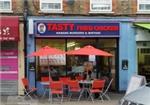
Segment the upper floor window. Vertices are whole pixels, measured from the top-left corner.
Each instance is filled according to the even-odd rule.
[[[93,12],[112,12],[112,0],[90,0],[90,11]]]
[[[137,5],[138,9],[137,8],[138,12],[150,12],[150,0],[138,0],[138,7]]]
[[[0,12],[8,12],[12,11],[12,0],[0,0]]]
[[[62,2],[64,1],[60,0],[40,0],[40,10],[43,12],[55,12],[62,11]]]

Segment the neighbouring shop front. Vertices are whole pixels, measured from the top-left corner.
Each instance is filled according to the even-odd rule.
[[[135,23],[136,29],[136,33],[137,33],[136,37],[137,45],[137,53],[138,63],[137,61],[138,65],[138,74],[143,75],[146,77],[148,83],[149,81],[150,83],[150,23],[146,23],[142,22],[143,23]]]
[[[16,16],[1,16],[0,19],[1,19],[0,28],[0,88],[0,94],[5,95],[14,95],[18,94],[18,50],[19,32],[19,18]]]
[[[42,87],[39,82],[40,81],[42,76],[48,76],[47,66],[48,62],[46,61],[49,61],[49,65],[56,70],[59,76],[59,77],[68,76],[73,77],[72,72],[78,73],[82,72],[82,67],[86,61],[88,61],[92,62],[93,66],[93,71],[95,75],[95,78],[110,77],[112,77],[114,80],[111,87],[112,90],[124,90],[127,86],[127,82],[125,83],[123,87],[119,86],[119,82],[122,81],[122,77],[120,76],[124,75],[122,72],[126,73],[129,72],[130,67],[129,67],[124,70],[120,65],[121,65],[123,60],[127,61],[128,66],[130,62],[128,57],[124,55],[124,51],[120,50],[120,45],[126,47],[125,43],[123,43],[129,39],[124,38],[127,37],[124,33],[127,30],[123,30],[126,28],[122,28],[120,27],[125,27],[130,26],[130,21],[127,25],[127,23],[122,23],[116,20],[112,20],[108,21],[106,18],[106,20],[96,19],[88,19],[84,18],[78,19],[76,18],[72,19],[66,18],[68,19],[56,19],[48,18],[50,19],[44,18],[32,18],[32,17],[28,19],[29,28],[27,39],[27,53],[29,54],[32,52],[37,50],[42,47],[47,45],[53,47],[66,51],[77,49],[81,48],[87,45],[91,45],[97,48],[108,52],[114,55],[112,56],[114,57],[90,56],[67,56],[63,55],[57,56],[49,56],[49,60],[47,60],[47,57],[35,57],[27,58],[27,66],[28,70],[27,71],[27,75],[31,82],[31,85],[35,86],[39,88],[43,88]],[[31,65],[35,65],[35,69],[30,69]],[[127,29],[129,34],[130,34],[131,29]],[[124,77],[125,81],[126,81],[128,77]],[[122,37],[121,35],[122,34],[126,37]],[[35,78],[34,80],[32,79]]]

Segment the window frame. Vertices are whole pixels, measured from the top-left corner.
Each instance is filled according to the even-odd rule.
[[[141,10],[139,5],[142,4],[150,4],[150,1],[148,2],[144,0],[137,0],[137,12],[143,12],[141,13],[148,12],[150,13],[150,10]]]
[[[92,7],[93,2],[94,4],[93,0],[90,0],[90,13],[112,13],[112,0],[110,0],[110,4],[109,2],[110,6],[110,9],[108,10],[93,10]]]
[[[6,1],[10,2],[10,9],[5,9],[7,8],[1,9],[0,7],[0,12],[12,12],[12,0],[0,0],[0,1],[5,2]]]
[[[40,0],[40,12],[51,13],[63,13],[63,0],[50,0],[52,1],[48,0]],[[60,3],[60,9],[42,9],[42,3]]]

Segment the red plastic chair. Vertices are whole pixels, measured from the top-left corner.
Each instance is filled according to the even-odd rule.
[[[92,86],[91,90],[90,88],[90,92],[89,96],[90,96],[93,103],[94,103],[94,101],[93,94],[98,93],[99,95],[99,99],[100,97],[103,102],[103,98],[102,95],[105,84],[105,80],[94,80]]]
[[[45,82],[49,81],[49,77],[41,77],[41,81],[44,82]]]
[[[52,81],[50,84],[50,90],[51,100],[52,103],[53,99],[53,95],[57,95],[58,99],[60,94],[61,96],[61,104],[63,101],[63,85],[61,81]]]
[[[79,81],[84,79],[83,78],[83,77],[79,75],[74,78],[77,78],[75,79]]]
[[[68,96],[68,81],[71,79],[68,77],[60,77],[59,80],[63,83],[63,87],[64,95]]]
[[[68,85],[68,81],[71,79],[68,77],[60,77],[59,79],[63,84],[64,85]]]
[[[28,79],[24,78],[22,78],[22,82],[24,87],[25,94],[24,99],[27,95],[30,99],[32,99],[31,94],[37,90],[37,88],[33,87],[30,88]]]
[[[80,93],[78,100],[79,101],[81,97],[81,89],[78,81],[74,80],[70,80],[69,82],[68,80],[69,92],[69,102],[72,96],[72,93]]]
[[[107,93],[113,81],[113,78],[112,78],[104,91],[103,90],[102,97],[104,97],[109,100],[111,100]]]

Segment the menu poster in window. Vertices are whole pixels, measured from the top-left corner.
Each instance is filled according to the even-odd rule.
[[[130,80],[127,88],[126,95],[134,91],[140,87],[146,84],[146,80],[145,76],[135,75],[133,75]]]
[[[94,67],[96,64],[96,56],[94,55],[89,55],[89,61],[93,62]]]
[[[40,65],[48,65],[46,64],[53,65],[65,65],[66,63],[66,58],[64,54],[62,55],[54,55],[44,56],[40,57]]]

